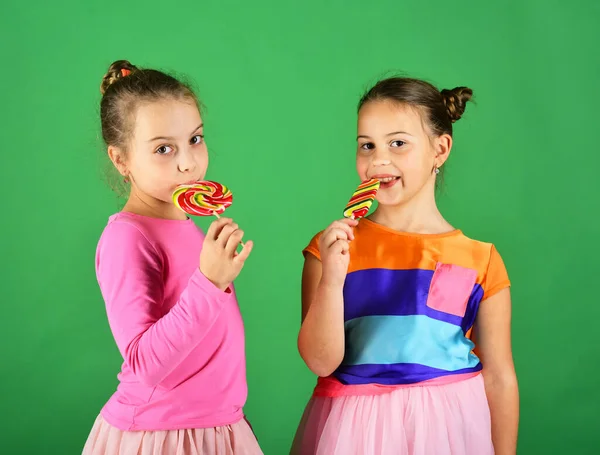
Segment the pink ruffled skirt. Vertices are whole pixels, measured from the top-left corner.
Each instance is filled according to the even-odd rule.
[[[83,455],[259,455],[263,454],[251,429],[246,421],[242,420],[234,424],[216,428],[158,431],[122,431],[112,426],[99,416],[96,420],[83,450]]]
[[[431,385],[397,388],[388,393],[376,395],[327,397],[315,396],[309,402],[302,418],[292,446],[291,455],[494,455],[491,437],[491,423],[489,407],[484,387],[483,378],[480,374],[469,379],[442,385]]]

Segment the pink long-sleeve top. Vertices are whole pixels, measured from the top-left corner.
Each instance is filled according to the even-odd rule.
[[[222,291],[212,284],[199,270],[199,257],[204,238],[202,231],[189,219],[184,221],[159,219],[122,212],[111,216],[97,247],[96,262],[97,277],[106,306],[107,315],[114,338],[124,360],[118,377],[119,383],[116,391],[103,408],[101,414],[108,423],[122,430],[164,430],[217,427],[234,423],[242,419],[247,392],[243,323],[234,290]]]

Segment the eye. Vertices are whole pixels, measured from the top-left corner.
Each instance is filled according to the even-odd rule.
[[[359,145],[359,149],[362,151],[367,152],[372,150],[375,148],[375,144],[371,143],[365,143],[361,145]]]
[[[204,136],[199,134],[194,136],[193,136],[190,141],[191,144],[194,145],[200,144],[203,142],[204,138]]]
[[[160,155],[168,155],[168,154],[172,153],[173,149],[172,147],[164,145],[162,145],[156,149],[156,153]]]
[[[395,147],[401,147],[405,145],[406,143],[404,141],[400,140],[395,140],[390,143],[390,146]]]

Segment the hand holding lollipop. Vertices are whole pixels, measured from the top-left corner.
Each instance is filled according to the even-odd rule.
[[[189,215],[200,216],[216,216],[218,219],[222,213],[233,203],[233,195],[229,189],[225,185],[209,180],[202,180],[190,185],[179,185],[173,193],[173,203],[182,210]],[[244,242],[240,242],[240,245],[244,246]]]
[[[322,265],[322,281],[338,286],[343,286],[348,269],[349,261],[350,242],[355,239],[353,230],[360,218],[366,216],[379,189],[380,182],[374,178],[361,183],[348,203],[344,211],[344,219],[333,222],[322,234],[319,240],[319,248]]]
[[[219,183],[212,181],[198,181],[193,184],[181,185],[177,187],[173,194],[173,201],[176,206],[187,214],[195,216],[216,216],[218,219],[222,213],[232,204],[233,200],[232,194],[228,187]],[[244,243],[240,242],[243,248]]]
[[[240,241],[244,234],[233,221],[219,216],[231,205],[233,200],[231,191],[224,185],[211,181],[198,181],[193,184],[183,185],[176,188],[173,194],[173,201],[176,206],[187,214],[197,216],[216,216],[218,220],[212,223],[206,234],[200,257],[200,271],[220,289],[226,290],[232,281],[237,277],[252,249],[253,245],[250,241],[245,244]],[[243,248],[239,254],[236,250],[239,243]]]

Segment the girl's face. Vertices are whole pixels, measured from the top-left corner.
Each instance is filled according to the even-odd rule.
[[[379,204],[395,206],[404,204],[425,190],[430,190],[433,197],[435,186],[435,167],[439,168],[447,160],[451,145],[451,138],[448,134],[433,139],[428,133],[428,129],[418,109],[410,106],[383,100],[367,102],[360,110],[358,116],[358,129],[357,170],[361,179],[378,178],[381,182],[377,198]]]
[[[204,178],[208,164],[208,156],[207,147],[204,141],[202,120],[195,102],[186,100],[165,99],[159,101],[143,103],[139,105],[135,114],[133,135],[127,156],[122,164],[134,190],[142,193],[159,201],[171,204],[172,193],[178,185],[193,182]]]

